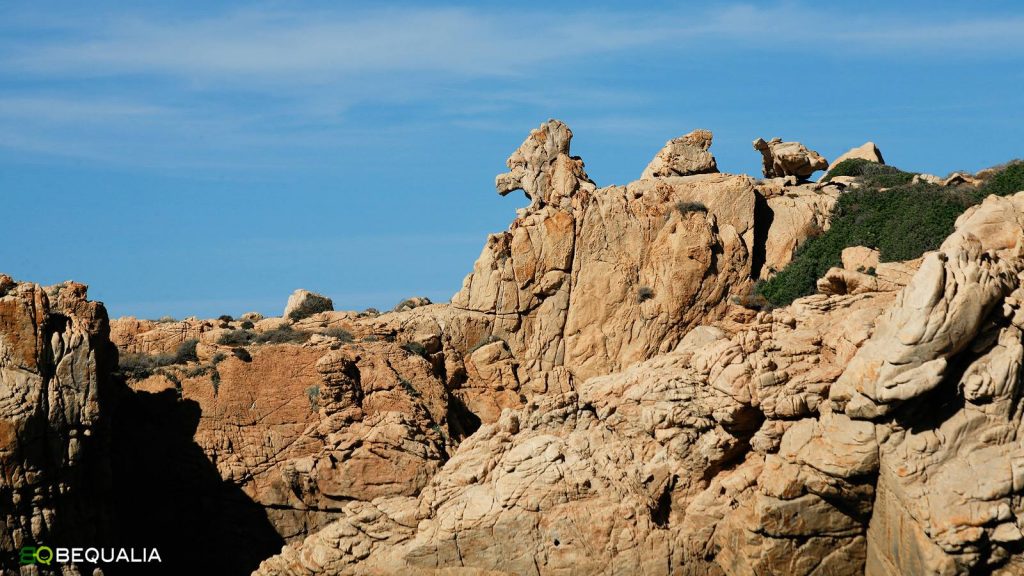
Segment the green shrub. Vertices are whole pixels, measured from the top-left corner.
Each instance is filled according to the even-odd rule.
[[[310,407],[310,411],[314,411],[318,408],[320,393],[320,388],[317,384],[306,389],[306,392]]]
[[[221,352],[218,352],[213,355],[211,359],[211,363],[215,366],[227,358],[227,355]]]
[[[863,168],[844,168],[845,173],[858,170],[862,173],[861,186],[842,193],[833,211],[830,230],[820,236],[806,240],[797,250],[791,263],[769,280],[758,285],[755,291],[776,306],[787,305],[796,298],[814,293],[817,279],[823,276],[829,268],[841,265],[841,251],[847,247],[861,245],[879,249],[881,262],[901,261],[917,258],[927,251],[936,249],[952,231],[955,220],[968,207],[978,203],[990,194],[1005,195],[1024,190],[1024,163],[1011,163],[979,187],[947,187],[925,183],[909,184],[908,172],[871,173]],[[833,172],[847,164],[848,160],[839,164]],[[895,181],[906,182],[889,187]],[[860,163],[874,164],[861,159]]]
[[[240,329],[227,332],[223,334],[218,338],[217,343],[221,345],[231,346],[242,345],[251,343],[255,340],[256,334],[250,330],[246,329]]]
[[[253,340],[254,343],[263,344],[302,343],[309,339],[311,334],[307,332],[294,330],[289,326],[285,325],[278,328],[261,333],[256,334]]]
[[[701,212],[708,213],[708,208],[703,203],[697,202],[687,202],[681,201],[676,203],[675,207],[679,212],[680,214],[685,215],[691,212]]]
[[[241,328],[247,330],[251,330],[255,327],[254,326],[253,322],[246,320],[247,321],[243,321],[240,325]]]
[[[1000,196],[1007,196],[1024,190],[1024,161],[1016,160],[1005,165],[1001,170],[994,174],[977,190],[976,195],[979,201],[988,195],[992,194]]]
[[[638,289],[637,296],[637,302],[641,303],[651,299],[654,297],[654,292],[652,288],[645,286],[643,286]]]
[[[218,320],[222,322],[233,322],[234,320],[232,316],[230,315],[225,315],[218,316]]]
[[[298,321],[316,314],[333,310],[333,304],[329,299],[323,298],[311,298],[301,307],[290,312],[288,316],[291,321]]]
[[[194,339],[183,341],[177,348],[172,363],[177,364],[198,361],[198,357],[196,351],[198,340]]]
[[[275,329],[259,333],[244,329],[234,330],[224,333],[218,339],[216,343],[227,346],[241,346],[255,344],[302,343],[309,339],[311,333],[295,330],[286,324]]]
[[[409,381],[403,378],[399,380],[399,382],[403,389],[411,396],[415,398],[420,398],[421,394]]]
[[[242,347],[236,347],[232,349],[232,355],[242,361],[247,363],[252,361],[251,355],[248,350]]]
[[[882,187],[891,187],[909,183],[915,174],[902,171],[898,168],[864,159],[855,158],[842,161],[823,177],[822,182],[830,182],[833,177],[840,176],[869,177],[875,181],[875,185]]]
[[[185,370],[185,376],[191,378],[197,377],[205,375],[210,372],[211,368],[210,366],[200,365],[195,365]]]
[[[346,343],[355,341],[351,332],[339,327],[333,327],[328,329],[324,333],[324,335],[336,338]]]
[[[402,343],[401,348],[412,354],[424,357],[425,358],[429,356],[427,349],[421,344],[416,342],[407,342],[403,344]]]
[[[500,338],[494,335],[490,335],[483,338],[479,341],[470,349],[469,353],[474,352],[484,346],[496,342],[502,342],[504,341]]]

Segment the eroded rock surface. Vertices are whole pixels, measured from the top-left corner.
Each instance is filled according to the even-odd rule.
[[[862,145],[849,150],[833,160],[826,169],[826,173],[830,171],[843,161],[851,159],[860,159],[883,164],[885,163],[882,154],[874,142],[869,141]]]
[[[508,160],[509,172],[496,178],[499,193],[522,189],[530,200],[506,231],[492,235],[450,305],[409,298],[389,313],[337,311],[314,295],[298,295],[282,317],[153,322],[125,318],[112,323],[111,337],[126,354],[159,355],[162,362],[128,381],[112,431],[116,453],[135,453],[134,467],[168,470],[150,482],[171,499],[157,513],[171,519],[181,507],[205,524],[186,524],[187,537],[245,549],[237,562],[214,566],[221,573],[279,574],[694,574],[1012,574],[1024,571],[1024,453],[1020,447],[1024,343],[1024,194],[989,198],[964,213],[940,249],[909,262],[884,262],[871,247],[852,247],[818,282],[818,293],[781,308],[757,311],[738,304],[756,281],[784,268],[804,241],[824,231],[845,183],[798,183],[826,161],[797,143],[766,142],[766,180],[716,173],[703,130],[668,143],[636,183],[598,188],[570,152],[571,130],[554,119],[535,129]],[[74,283],[45,290],[0,277],[0,381],[9,391],[3,487],[8,489],[4,551],[30,538],[103,529],[103,506],[87,507],[82,494],[104,496],[104,482],[85,482],[104,455],[93,451],[102,432],[102,382],[112,374],[103,311]],[[146,490],[146,479],[115,465],[115,488]],[[142,536],[155,537],[136,515],[119,510],[113,518],[134,520]]]
[[[109,344],[107,315],[103,305],[86,300],[86,286],[70,282],[46,288],[0,275],[0,547],[5,555],[0,566],[18,565],[10,560],[18,548],[42,543],[76,541],[109,542],[112,528],[110,518],[111,492],[106,414],[102,401],[108,392],[110,372],[116,361],[116,350]]]
[[[509,409],[464,442],[416,499],[384,501],[363,513],[382,533],[368,541],[347,520],[263,563],[260,574],[310,574],[325,566],[343,573],[436,573],[465,568],[470,574],[493,570],[519,574],[599,573],[690,574],[949,574],[1019,570],[1023,483],[1018,482],[1021,363],[1024,351],[1020,308],[1024,194],[990,199],[964,214],[944,246],[919,261],[876,265],[876,275],[889,268],[887,286],[817,295],[737,323],[735,316],[684,340],[677,348],[616,373],[579,382],[573,391],[539,396],[517,411]],[[872,253],[863,250],[846,255],[850,267],[872,263]]]
[[[768,142],[758,137],[753,143],[753,148],[762,153],[762,174],[767,178],[794,176],[798,179],[807,180],[815,171],[827,169],[829,165],[827,160],[819,154],[798,142],[784,142],[779,138],[774,138]]]
[[[655,178],[673,176],[682,176],[718,172],[717,164],[713,155],[708,151],[712,143],[712,133],[707,130],[694,130],[684,136],[668,141],[647,166],[641,175],[641,179]]]

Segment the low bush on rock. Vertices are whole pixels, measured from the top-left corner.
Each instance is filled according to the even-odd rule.
[[[332,327],[325,330],[324,335],[336,338],[346,343],[354,341],[354,337],[349,331],[339,327]]]
[[[643,286],[638,289],[637,298],[637,302],[641,303],[651,299],[654,297],[654,292],[652,288],[645,286]]]
[[[401,348],[414,355],[425,357],[430,356],[427,350],[422,344],[415,342],[407,342],[403,344],[402,343]]]
[[[708,208],[703,203],[697,202],[685,202],[681,201],[676,203],[675,208],[683,215],[692,212],[699,212],[708,213]]]
[[[267,344],[300,343],[307,341],[311,335],[309,332],[295,330],[286,325],[275,329],[257,333],[251,330],[244,329],[232,330],[221,335],[217,340],[217,344],[228,346],[241,346],[253,344]]]
[[[895,167],[859,158],[850,158],[839,163],[822,178],[822,182],[828,182],[837,176],[871,177],[877,187],[889,187],[907,184],[913,179],[914,173],[905,172]]]
[[[489,344],[497,342],[502,342],[504,341],[500,338],[494,335],[490,335],[483,338],[479,341],[471,348],[469,352],[470,354],[483,347]]]

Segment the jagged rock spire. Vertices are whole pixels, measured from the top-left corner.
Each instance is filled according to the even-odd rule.
[[[573,135],[568,126],[559,120],[551,119],[532,131],[523,143],[505,162],[510,171],[496,176],[496,187],[499,194],[503,196],[514,190],[523,190],[532,201],[531,206],[536,208],[547,204],[560,205],[567,200],[585,183],[593,188],[593,183],[586,174],[582,158],[569,156],[570,142]]]

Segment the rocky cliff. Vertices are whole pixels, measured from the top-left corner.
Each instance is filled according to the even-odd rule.
[[[69,283],[45,289],[33,284],[15,282],[8,276],[0,275],[0,460],[0,510],[4,519],[0,526],[0,548],[9,553],[24,546],[66,539],[106,539],[109,526],[109,436],[105,428],[103,399],[117,355],[108,338],[109,327],[106,313],[101,304],[87,301],[84,285]]]
[[[816,184],[805,180],[828,161],[799,143],[759,140],[766,178],[718,173],[710,131],[699,130],[668,142],[634,183],[598,188],[570,149],[572,131],[552,120],[530,133],[495,181],[499,195],[521,190],[529,200],[506,231],[491,235],[458,294],[447,305],[411,298],[389,313],[334,311],[330,299],[299,290],[281,317],[175,321],[113,320],[74,283],[45,289],[0,277],[0,374],[8,396],[2,427],[4,551],[30,541],[95,540],[166,545],[167,567],[186,570],[198,560],[184,552],[202,543],[233,554],[209,562],[219,573],[298,574],[955,574],[1024,571],[1024,456],[1019,445],[1024,351],[1024,193],[990,196],[964,212],[940,247],[911,260],[886,262],[870,247],[849,247],[817,283],[817,293],[773,309],[758,296],[757,283],[787,268],[804,244],[830,230],[838,201],[861,181],[831,173]],[[846,157],[881,164],[874,144],[852,150]],[[955,185],[979,186],[992,172],[962,177]],[[154,527],[145,516],[165,518],[174,529]]]

